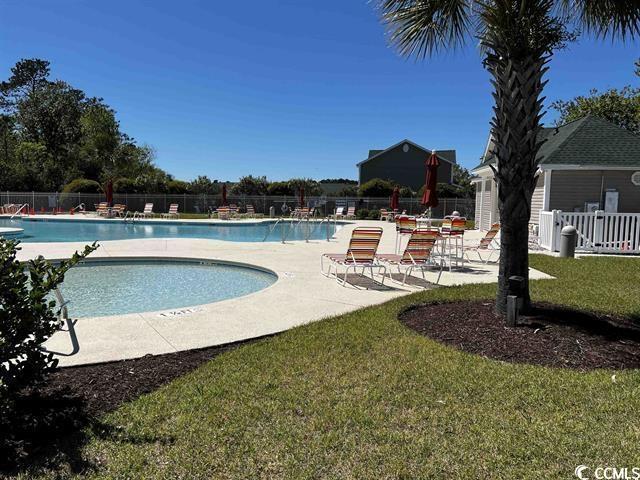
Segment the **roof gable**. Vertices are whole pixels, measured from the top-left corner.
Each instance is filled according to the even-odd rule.
[[[356,164],[358,167],[365,163],[380,156],[406,143],[418,149],[423,151],[426,155],[430,155],[432,151],[415,143],[408,139],[405,139],[383,150],[369,150],[369,154],[368,158]],[[449,158],[445,158],[436,152],[439,160],[453,164],[457,163]],[[451,150],[447,150],[447,152],[453,152],[455,157],[455,151]]]

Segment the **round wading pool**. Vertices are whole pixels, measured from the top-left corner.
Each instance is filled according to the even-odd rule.
[[[127,259],[123,260],[96,260],[86,261],[69,270],[60,289],[67,304],[70,318],[78,318],[115,315],[174,309],[201,305],[243,296],[264,289],[278,280],[275,274],[254,267],[201,260],[143,259]]]

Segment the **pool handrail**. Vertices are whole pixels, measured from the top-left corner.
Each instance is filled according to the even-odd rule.
[[[26,207],[28,212],[29,203],[24,203],[17,209],[15,213],[11,215],[10,220],[14,220],[12,219],[16,216]]]

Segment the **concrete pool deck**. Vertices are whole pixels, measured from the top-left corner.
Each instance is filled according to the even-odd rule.
[[[405,286],[386,280],[384,287],[358,277],[355,285],[340,286],[336,281],[320,274],[320,255],[327,252],[342,253],[346,250],[352,229],[359,225],[384,227],[384,232],[379,251],[385,253],[393,252],[395,247],[395,225],[384,222],[365,221],[345,225],[330,242],[320,240],[289,242],[285,244],[277,242],[231,242],[201,239],[142,239],[105,241],[90,258],[164,257],[175,258],[197,258],[249,264],[271,270],[279,276],[276,283],[265,289],[247,296],[189,308],[117,316],[77,319],[74,328],[79,347],[75,352],[68,332],[59,332],[46,343],[47,348],[60,354],[60,366],[66,366],[111,361],[223,344],[276,333],[301,325],[383,302],[422,289],[414,286]],[[462,271],[443,271],[440,285],[496,282],[497,264],[470,263]],[[84,247],[84,243],[23,243],[18,259],[23,260],[42,255],[49,259],[65,258]],[[464,240],[471,243],[482,235],[476,231],[469,231]],[[531,278],[537,279],[553,277],[532,269]],[[427,280],[435,281],[436,273],[428,271]],[[73,316],[73,306],[69,305],[70,315]]]

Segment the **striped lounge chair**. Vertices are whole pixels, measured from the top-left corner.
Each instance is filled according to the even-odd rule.
[[[162,218],[170,218],[172,217],[179,218],[179,214],[178,210],[179,206],[178,204],[170,204],[170,206],[168,212],[162,214]]]
[[[350,206],[351,207],[348,207],[346,215],[345,213],[345,218],[348,219],[356,219],[356,207],[354,206]]]
[[[152,217],[154,216],[153,207],[154,203],[146,203],[143,212],[140,213],[139,216],[144,218],[148,217]]]
[[[470,261],[469,252],[475,252],[482,263],[488,263],[493,255],[493,254],[497,252],[499,257],[500,250],[493,245],[500,230],[500,223],[494,223],[490,229],[480,241],[478,245],[464,247],[464,253]],[[482,259],[481,252],[489,252],[488,258]]]
[[[230,207],[226,206],[222,206],[217,208],[216,212],[218,216],[218,219],[223,220],[229,220],[231,215],[231,211]]]
[[[406,247],[402,254],[376,254],[376,259],[382,264],[386,264],[397,267],[399,275],[404,270],[402,285],[405,285],[407,277],[415,270],[420,270],[424,279],[426,280],[425,273],[426,269],[433,266],[439,266],[439,272],[435,284],[439,283],[444,266],[444,259],[441,257],[439,262],[435,262],[433,253],[439,233],[437,230],[425,229],[415,229],[411,234]],[[391,273],[389,271],[389,277],[392,281]]]
[[[95,205],[96,210],[96,214],[99,216],[103,216],[107,217],[110,216],[110,210],[108,202],[100,202],[99,204]]]
[[[376,262],[375,256],[382,236],[383,229],[378,227],[360,227],[353,230],[346,254],[342,254],[326,253],[321,256],[321,273],[327,277],[331,276],[331,270],[335,267],[335,275],[337,282],[345,286],[348,274],[352,268],[355,274],[358,268],[362,268],[363,274],[366,268],[370,270],[372,279],[374,276],[374,270],[383,271],[382,283],[384,284],[384,275],[386,272],[386,267]],[[345,267],[344,275],[341,283],[338,271],[339,266]],[[325,260],[329,263],[327,271],[325,273],[324,264]]]
[[[126,205],[120,204],[114,204],[114,205],[111,210],[113,216],[124,217],[126,213]]]
[[[249,204],[247,205],[246,206],[246,216],[249,218],[254,218],[256,217],[256,213],[253,205]]]
[[[412,216],[402,215],[396,216],[396,247],[395,252],[399,253],[401,246],[403,236],[409,236],[416,230],[417,226],[417,221],[416,217]]]
[[[344,217],[344,207],[337,207],[333,216],[331,216],[335,219],[342,218]]]

